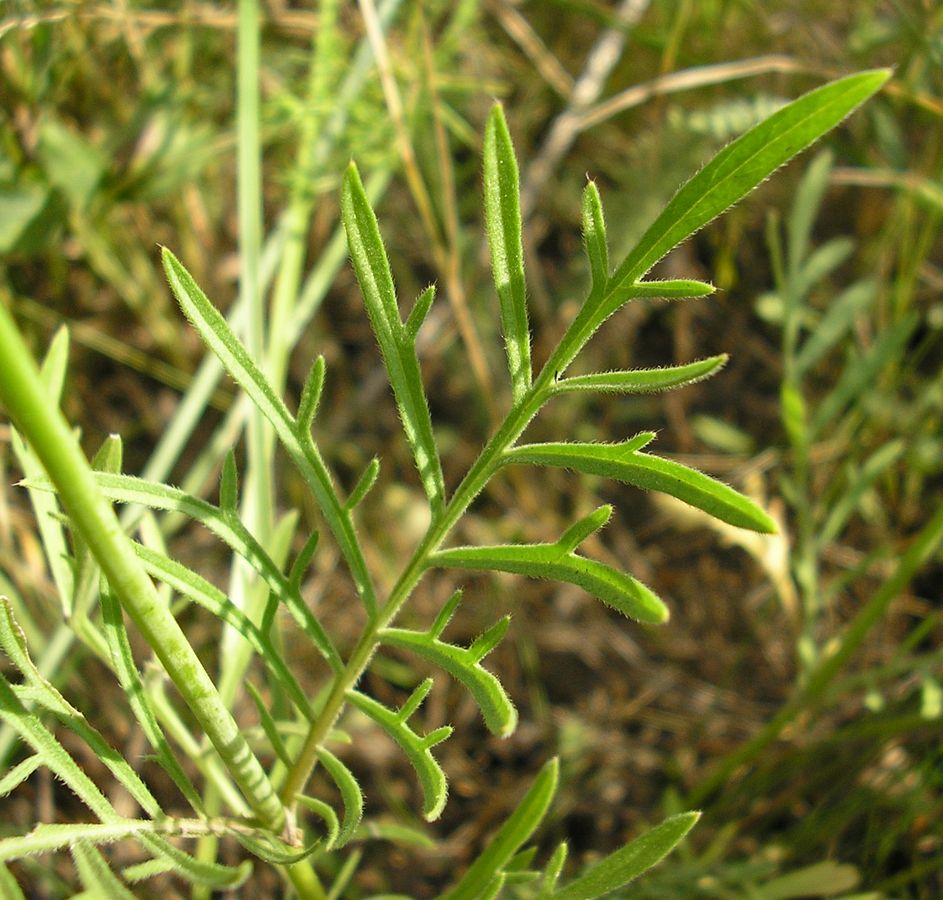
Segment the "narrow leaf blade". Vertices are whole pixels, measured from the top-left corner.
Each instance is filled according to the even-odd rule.
[[[409,650],[440,667],[466,687],[479,707],[488,729],[494,734],[505,737],[514,731],[517,721],[517,711],[497,677],[480,665],[479,659],[467,649],[443,642],[426,634],[405,629],[387,628],[381,634],[381,642],[387,645]]]
[[[672,817],[629,843],[597,864],[584,875],[552,895],[555,900],[592,900],[624,886],[659,862],[676,847],[699,819],[700,812],[687,812]]]
[[[879,90],[891,75],[890,70],[871,70],[842,78],[815,89],[770,116],[723,149],[698,173],[682,187],[618,268],[612,279],[614,285],[636,282],[675,246],[693,234],[748,193],[782,165],[838,124],[858,106]]]
[[[355,166],[352,162],[345,175],[342,193],[342,215],[351,257],[370,320],[377,339],[407,437],[424,489],[435,513],[444,507],[444,480],[414,343],[400,318],[391,271],[376,219]]]
[[[669,390],[691,384],[711,377],[722,369],[729,358],[727,354],[721,354],[679,366],[594,373],[561,379],[554,388],[558,393],[582,391],[633,393],[648,393]]]
[[[606,228],[600,195],[595,183],[590,181],[584,190],[582,200],[582,227],[584,247],[590,264],[592,295],[602,296],[606,289],[609,271],[609,261]]]
[[[454,567],[484,571],[498,571],[525,575],[532,578],[549,579],[577,585],[625,616],[644,623],[659,624],[666,622],[670,614],[664,604],[649,588],[633,577],[597,561],[576,555],[555,544],[533,544],[453,548],[441,551],[430,557],[430,565],[437,567]]]
[[[610,478],[645,489],[669,494],[730,524],[763,533],[773,533],[777,530],[773,519],[751,500],[723,483],[699,471],[676,462],[616,444],[550,443],[517,447],[507,454],[508,461],[571,468],[581,472]]]
[[[333,779],[340,793],[344,807],[344,816],[339,833],[334,843],[334,849],[340,849],[352,839],[362,819],[364,800],[360,786],[350,769],[336,756],[321,746],[317,752],[318,758]]]
[[[432,755],[428,741],[431,736],[421,737],[414,732],[398,713],[391,710],[371,697],[355,690],[349,690],[347,695],[351,703],[376,722],[400,745],[417,774],[423,793],[423,814],[427,821],[433,821],[441,815],[447,800],[447,782],[445,774],[438,762]],[[440,734],[432,732],[437,738],[441,738]]]
[[[491,255],[493,276],[498,295],[514,400],[519,400],[530,386],[532,376],[525,276],[523,263],[522,226],[518,167],[506,121],[500,104],[495,103],[487,120],[483,151],[485,219]]]

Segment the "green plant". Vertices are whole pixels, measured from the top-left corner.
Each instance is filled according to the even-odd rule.
[[[248,443],[251,522],[240,510],[234,454],[223,465],[217,506],[174,487],[121,474],[120,442],[109,439],[89,466],[58,408],[68,342],[61,332],[38,372],[6,309],[0,309],[0,397],[26,442],[16,445],[50,559],[62,589],[62,612],[86,644],[115,674],[158,761],[194,814],[186,818],[167,814],[127,760],[115,752],[32,664],[10,602],[4,602],[0,644],[24,681],[0,680],[0,713],[31,750],[1,781],[8,793],[43,765],[69,786],[99,821],[72,825],[39,824],[28,834],[0,840],[0,880],[7,895],[23,896],[6,863],[68,846],[81,882],[89,893],[129,897],[128,885],[169,870],[201,886],[231,886],[248,877],[248,856],[235,868],[216,861],[216,837],[229,837],[283,873],[300,897],[341,896],[358,860],[354,852],[340,869],[331,854],[369,833],[359,825],[364,801],[356,777],[327,745],[344,739],[338,721],[347,708],[359,710],[400,745],[419,778],[424,817],[435,820],[446,803],[446,776],[430,751],[452,732],[447,725],[422,735],[410,722],[433,685],[424,680],[396,710],[357,688],[381,647],[404,648],[442,668],[468,688],[491,732],[507,736],[516,724],[516,711],[499,679],[480,664],[507,631],[507,616],[465,648],[441,639],[462,594],[453,594],[428,628],[415,630],[395,624],[425,574],[436,567],[512,573],[575,584],[627,617],[652,625],[667,621],[668,609],[648,587],[626,573],[577,553],[578,546],[605,525],[612,511],[605,505],[577,521],[552,543],[445,546],[467,510],[496,474],[512,464],[563,467],[670,494],[732,525],[771,532],[774,523],[754,502],[702,473],[645,451],[655,435],[647,431],[616,444],[518,443],[528,424],[552,398],[571,392],[648,392],[674,388],[716,373],[726,356],[665,368],[566,376],[567,370],[605,320],[630,301],[650,297],[682,299],[709,295],[713,286],[694,280],[647,281],[644,277],[664,255],[738,200],[880,88],[889,73],[877,70],[840,79],[802,96],[736,140],[684,185],[613,272],[610,267],[601,199],[592,182],[583,193],[583,228],[591,281],[586,300],[537,374],[531,363],[516,159],[500,105],[489,115],[484,142],[485,216],[511,385],[511,407],[455,489],[446,486],[414,343],[436,293],[426,289],[403,321],[376,218],[354,165],[343,178],[342,213],[351,256],[428,505],[431,523],[385,598],[376,588],[355,513],[379,475],[374,459],[346,496],[339,488],[312,435],[326,371],[322,357],[312,365],[294,416],[255,353],[249,351],[171,251],[163,250],[164,271],[185,314],[249,400],[254,410]],[[698,819],[693,811],[672,817],[558,888],[567,845],[535,869],[533,849],[523,850],[549,808],[559,775],[551,759],[510,817],[445,897],[494,897],[506,887],[544,897],[591,898],[616,890],[669,853]],[[308,536],[286,571],[285,560],[298,524],[294,513],[272,522],[272,435],[309,488],[352,577],[365,625],[346,656],[300,594],[302,582],[317,547],[318,533]],[[239,603],[168,555],[145,514],[137,543],[121,530],[109,502],[180,513],[208,527],[238,558]],[[261,727],[246,733],[236,722],[231,703],[247,667],[240,663],[216,686],[177,621],[178,609],[151,579],[220,619],[257,656],[265,672],[265,694],[247,681]],[[135,820],[120,814],[43,722],[42,710],[80,737],[147,815]],[[277,616],[284,607],[324,661],[315,694],[306,689],[281,652]],[[264,330],[257,285],[259,239],[250,198],[259,192],[252,161],[245,162],[241,188],[244,252],[250,261],[246,302],[250,321]],[[162,678],[139,673],[121,611],[148,645],[189,710],[184,714],[164,695]],[[127,837],[137,839],[147,861],[112,871],[99,847]],[[318,764],[334,779],[342,801],[342,815],[305,789]],[[244,76],[240,142],[245,148],[258,144],[252,120],[252,79]],[[202,838],[195,857],[168,839]],[[206,781],[202,794],[189,774],[195,768]],[[242,55],[254,69],[251,40]]]

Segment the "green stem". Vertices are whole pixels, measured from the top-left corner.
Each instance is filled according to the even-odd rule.
[[[57,491],[74,529],[87,543],[123,607],[162,664],[261,822],[276,832],[283,831],[287,815],[268,778],[174,617],[159,597],[111,508],[100,495],[90,468],[74,434],[56,405],[51,403],[36,366],[8,310],[0,304],[0,397],[15,425],[29,441]]]

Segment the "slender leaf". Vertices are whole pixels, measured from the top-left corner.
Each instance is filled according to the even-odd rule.
[[[691,279],[674,279],[670,280],[638,281],[633,284],[631,290],[631,298],[693,299],[708,296],[715,292],[716,288],[709,283]]]
[[[334,849],[339,849],[346,845],[354,836],[362,820],[364,801],[362,790],[354,775],[342,761],[324,747],[320,747],[317,752],[318,758],[332,778],[340,793],[344,807],[344,818],[334,844]]]
[[[125,475],[97,473],[96,480],[101,491],[107,498],[120,503],[138,504],[154,509],[181,512],[204,525],[251,565],[289,611],[334,669],[341,667],[340,658],[329,637],[299,594],[300,585],[292,583],[284,576],[269,555],[236,517],[228,514],[204,500],[176,488]]]
[[[789,284],[794,298],[799,299],[806,297],[813,287],[833,272],[853,254],[855,246],[854,241],[846,237],[838,237],[827,241],[813,250]]]
[[[668,620],[669,613],[664,604],[649,588],[633,577],[599,562],[575,554],[556,544],[533,544],[451,548],[430,555],[428,565],[441,568],[454,567],[476,570],[505,572],[543,579],[550,579],[577,585],[627,617],[646,623],[660,624]]]
[[[629,843],[594,866],[585,874],[552,895],[555,900],[592,900],[622,887],[655,865],[674,849],[700,818],[700,812],[688,812],[673,816]]]
[[[42,758],[45,765],[101,820],[102,824],[66,826],[56,825],[39,825],[28,835],[0,840],[0,862],[59,848],[82,838],[96,844],[136,836],[149,851],[171,860],[174,871],[192,882],[216,887],[241,884],[252,870],[248,860],[237,868],[199,861],[159,836],[160,832],[176,833],[175,829],[159,822],[121,819],[103,794],[35,715],[27,711],[6,679],[0,674],[0,714]],[[12,621],[5,597],[0,604],[4,622]],[[123,784],[133,785],[133,779],[115,773]],[[157,803],[144,800],[144,808],[152,807]]]
[[[405,323],[405,329],[409,339],[413,342],[417,339],[418,333],[430,310],[436,296],[436,289],[434,284],[430,284],[418,297]]]
[[[380,471],[380,464],[378,459],[374,457],[367,466],[358,481],[348,498],[345,505],[348,510],[353,510],[359,505],[375,483]]]
[[[28,489],[29,496],[45,555],[55,583],[64,618],[71,618],[74,589],[74,568],[70,564],[72,557],[65,535],[64,527],[60,518],[61,512],[57,498],[48,492],[34,489]],[[41,377],[51,403],[59,404],[67,368],[69,345],[69,331],[63,326],[55,334],[42,364]],[[45,470],[33,450],[16,430],[12,430],[12,448],[27,480],[40,479],[46,476]]]
[[[297,426],[300,432],[309,434],[318,409],[324,383],[326,367],[324,357],[319,355],[310,369],[303,388],[297,415]]]
[[[582,226],[584,247],[590,264],[591,282],[591,291],[594,296],[602,296],[606,289],[609,272],[608,246],[605,220],[599,191],[594,182],[590,181],[584,190],[582,198]]]
[[[890,76],[890,70],[873,70],[849,76],[819,87],[779,110],[728,145],[680,189],[608,280],[603,296],[590,295],[548,361],[549,369],[558,374],[563,373],[601,324],[625,303],[652,289],[640,286],[641,279],[672,249],[742,198],[782,165],[837,124],[883,85]]]
[[[262,631],[219,589],[185,566],[159,553],[135,543],[135,551],[150,574],[209,611],[238,632],[254,649],[273,677],[291,698],[301,713],[309,720],[313,720],[314,715],[307,697],[281,655]]]
[[[351,257],[369,317],[381,351],[406,434],[425,491],[435,514],[442,512],[445,501],[444,481],[415,346],[400,318],[391,271],[375,215],[367,198],[355,165],[351,163],[345,175],[342,194],[342,216],[347,234]]]
[[[538,900],[544,900],[552,896],[566,860],[568,853],[568,844],[563,840],[556,848],[544,871],[538,895]]]
[[[0,895],[6,900],[27,900],[15,878],[5,864],[0,863]]]
[[[4,797],[29,778],[35,770],[43,764],[43,759],[41,755],[35,754],[26,758],[8,770],[0,780],[0,797]]]
[[[501,105],[496,103],[492,108],[486,124],[483,152],[485,221],[490,246],[493,276],[499,299],[502,325],[515,403],[520,400],[531,385],[530,337],[528,321],[525,276],[523,262],[522,227],[518,168],[510,136]]]
[[[440,900],[476,900],[502,872],[519,848],[533,835],[546,813],[556,791],[559,772],[559,761],[553,757],[543,767],[533,784],[514,811],[501,827],[489,844],[478,856],[455,887],[444,895]]]
[[[690,467],[617,444],[548,443],[536,445],[524,445],[507,452],[506,461],[571,468],[581,472],[611,478],[646,489],[667,493],[730,524],[765,533],[774,533],[777,529],[772,519],[752,501],[728,486]]]
[[[791,277],[795,277],[806,257],[812,233],[812,227],[826,189],[833,163],[831,151],[825,150],[818,154],[808,166],[799,184],[788,223],[789,270]]]
[[[252,699],[258,713],[260,723],[272,749],[278,758],[287,769],[292,765],[292,759],[283,740],[276,721],[272,715],[258,689],[251,681],[245,680],[245,686]]]
[[[884,472],[902,456],[906,448],[904,439],[894,439],[883,445],[862,463],[858,460],[849,461],[848,470],[849,482],[835,502],[830,507],[827,516],[819,528],[814,538],[819,547],[825,548],[838,538],[850,518],[858,507],[865,493]]]
[[[238,474],[233,449],[225,455],[221,473],[219,492],[219,509],[225,513],[236,514],[238,503]]]
[[[119,603],[103,578],[101,597],[104,631],[111,655],[114,670],[134,715],[150,745],[155,751],[158,763],[170,777],[194,810],[202,812],[203,806],[201,797],[174,755],[151,706],[135,663]]]
[[[297,801],[320,817],[325,823],[327,830],[327,838],[323,845],[324,852],[329,852],[335,848],[339,833],[339,821],[332,807],[327,803],[317,798],[302,795],[297,795]]]
[[[150,816],[161,815],[160,806],[136,771],[104,739],[39,671],[28,654],[23,634],[13,617],[11,605],[6,598],[0,598],[0,647],[22,674],[36,702],[50,711],[85,742],[99,759]],[[111,804],[35,714],[27,711],[7,681],[0,676],[0,714],[10,722],[26,743],[41,755],[46,766],[68,785],[99,819],[106,821],[116,816]]]
[[[898,357],[918,322],[918,317],[914,312],[905,316],[881,335],[873,346],[860,357],[848,361],[836,385],[818,406],[810,422],[810,439],[814,439],[856,398],[864,396],[883,368]]]
[[[679,366],[596,373],[566,378],[557,382],[553,389],[558,393],[585,391],[633,393],[646,393],[668,390],[687,385],[711,377],[723,368],[729,358],[727,354],[721,354]]]
[[[693,234],[752,190],[778,168],[838,124],[856,108],[881,88],[891,75],[890,70],[872,70],[844,77],[813,90],[779,110],[723,149],[679,190],[613,275],[612,281],[617,285],[636,282],[676,245]]]

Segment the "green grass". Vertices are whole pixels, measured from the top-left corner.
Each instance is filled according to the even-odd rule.
[[[591,2],[529,4],[513,22],[476,3],[405,5],[368,40],[356,5],[277,13],[262,28],[258,69],[243,44],[242,129],[236,129],[236,12],[192,22],[131,3],[127,13],[18,4],[0,19],[0,292],[41,357],[59,321],[73,326],[64,408],[90,456],[112,431],[124,436],[124,468],[213,501],[225,453],[236,445],[243,518],[282,571],[323,518],[262,419],[253,419],[177,311],[160,272],[157,245],[169,246],[242,334],[275,389],[294,409],[316,356],[328,363],[315,430],[321,454],[349,490],[382,461],[357,515],[374,539],[367,564],[383,598],[422,532],[427,498],[436,513],[439,478],[450,493],[512,401],[528,395],[527,364],[570,361],[556,347],[587,286],[578,198],[590,173],[606,201],[610,255],[622,261],[681,181],[751,123],[830,76],[883,63],[897,68],[885,92],[829,137],[830,158],[807,156],[662,261],[657,277],[709,280],[722,289],[709,300],[631,305],[602,326],[546,411],[527,428],[526,443],[616,440],[654,429],[668,457],[734,483],[773,512],[786,538],[751,539],[659,503],[582,459],[577,477],[542,457],[540,472],[509,464],[470,505],[459,538],[474,546],[525,545],[545,554],[573,522],[615,506],[602,542],[585,527],[585,553],[610,568],[629,569],[666,601],[673,619],[659,631],[632,629],[577,588],[448,570],[432,572],[413,597],[401,631],[423,633],[452,589],[466,589],[447,638],[463,649],[512,609],[506,637],[488,658],[521,722],[510,743],[489,736],[461,688],[437,686],[425,700],[424,733],[450,722],[456,732],[434,751],[454,788],[437,824],[421,824],[415,782],[395,751],[343,757],[362,778],[371,828],[400,829],[395,857],[379,840],[356,845],[342,896],[443,891],[489,842],[551,754],[561,758],[557,798],[538,835],[541,866],[569,839],[565,880],[665,817],[699,805],[706,815],[676,855],[639,885],[640,896],[791,896],[790,877],[920,898],[939,894],[939,640],[941,412],[939,267],[940,13],[896,4],[650,3],[587,109],[579,109],[566,151],[554,159],[544,144],[612,11]],[[22,489],[0,495],[0,573],[39,669],[120,750],[132,724],[107,713],[125,702],[106,669],[111,653],[99,636],[96,583],[42,552]],[[365,174],[401,298],[439,285],[416,345],[443,472],[414,468],[429,435],[401,441],[397,413],[423,416],[407,381],[393,399],[349,270],[340,219],[342,173],[352,156]],[[479,144],[493,96],[501,96],[526,195],[541,159],[553,159],[525,217],[525,241],[496,259],[526,264],[530,344],[524,339],[515,279],[499,304],[482,264],[482,206]],[[266,743],[264,708],[280,723],[294,701],[276,689],[258,709],[239,687],[262,676],[233,630],[192,607],[181,618],[256,752]],[[169,551],[264,617],[268,596],[177,511],[123,513],[156,555]],[[303,585],[346,660],[370,610],[358,607],[335,542],[324,536]],[[732,357],[716,379],[668,396],[588,393],[593,373],[685,363],[725,351]],[[438,662],[394,646],[379,657],[359,689],[396,710]],[[275,647],[311,697],[331,664],[300,649],[313,630],[300,608]],[[193,746],[181,777],[199,783],[208,811],[238,806],[225,774]],[[73,876],[65,854],[16,865],[16,876],[63,897]],[[25,786],[46,791],[42,812],[66,823],[84,820],[71,795],[33,775]],[[186,748],[191,720],[154,694],[155,711],[172,744]],[[35,821],[33,805],[15,792],[2,799],[3,819],[21,833]],[[596,103],[647,82],[654,88],[611,115]],[[196,853],[204,864],[237,845],[207,836]],[[151,764],[148,783],[160,803],[179,794]],[[486,684],[477,688],[499,731],[506,708]],[[6,430],[0,445],[8,485],[21,474]],[[249,99],[261,69],[261,128],[253,134]],[[319,766],[311,791],[344,808]],[[459,835],[442,854],[417,847],[429,835]],[[255,892],[279,889],[261,865],[252,877]],[[344,863],[323,860],[315,865],[329,884]],[[73,550],[53,523],[42,538]],[[16,762],[11,732],[2,731],[0,749]],[[372,62],[386,51],[390,66],[381,82]],[[351,718],[355,747],[367,725]],[[75,856],[87,879],[95,858]]]

